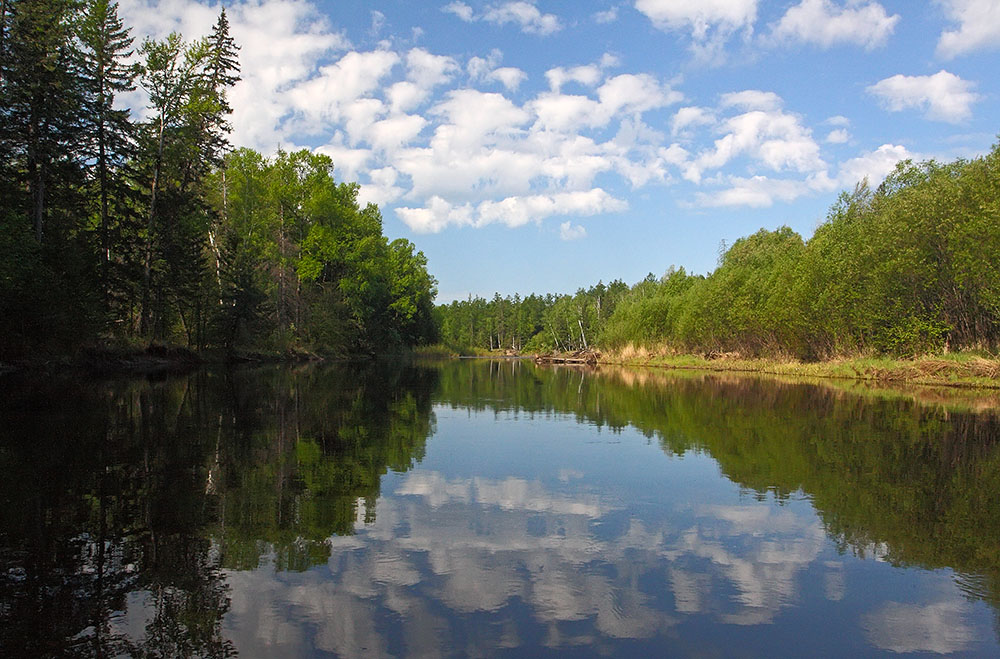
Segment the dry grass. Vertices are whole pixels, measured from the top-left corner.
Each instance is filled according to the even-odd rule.
[[[895,359],[876,357],[842,357],[819,362],[805,363],[790,357],[764,358],[745,358],[736,353],[715,353],[706,356],[678,353],[668,346],[645,346],[629,344],[620,349],[602,354],[601,363],[634,366],[654,366],[663,368],[764,373],[797,377],[831,378],[892,383],[906,383],[992,389],[1000,389],[1000,360],[967,354],[932,355],[911,359]]]

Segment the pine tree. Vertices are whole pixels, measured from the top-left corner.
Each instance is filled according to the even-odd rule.
[[[37,242],[42,244],[49,213],[47,203],[55,188],[71,183],[79,169],[79,154],[76,149],[80,131],[79,112],[81,104],[81,91],[75,65],[72,40],[73,3],[68,0],[7,0],[4,9],[3,75],[2,90],[0,149],[6,163],[7,175],[20,180],[29,193],[25,208]]]
[[[117,95],[134,91],[137,69],[126,62],[132,55],[132,38],[118,16],[118,3],[106,0],[91,0],[79,27],[80,55],[80,70],[84,86],[84,104],[85,150],[91,165],[91,178],[97,189],[100,240],[101,286],[105,310],[110,306],[112,250],[120,251],[124,224],[131,212],[125,200],[130,194],[127,162],[136,155],[133,126],[127,109],[114,109],[114,102]],[[124,255],[118,254],[116,258],[120,263]],[[117,240],[111,237],[117,233]]]

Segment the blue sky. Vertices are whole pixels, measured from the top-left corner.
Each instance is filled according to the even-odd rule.
[[[618,278],[630,283],[674,265],[704,274],[714,268],[721,242],[787,224],[808,238],[839,193],[865,176],[876,183],[901,159],[973,157],[989,150],[1000,132],[1000,0],[636,0],[626,1],[516,0],[365,1],[256,0],[225,4],[240,48],[243,79],[232,91],[234,144],[264,151],[305,147],[332,155],[338,179],[361,182],[363,200],[380,204],[388,237],[406,237],[427,255],[443,303],[470,294],[564,292]],[[193,0],[120,0],[121,12],[137,36],[161,37],[176,29],[189,39],[208,32],[220,5]]]

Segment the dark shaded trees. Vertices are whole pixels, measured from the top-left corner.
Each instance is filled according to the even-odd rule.
[[[80,73],[83,90],[82,115],[83,154],[90,165],[88,197],[96,204],[96,226],[100,242],[101,289],[105,313],[110,313],[113,298],[117,298],[119,307],[126,297],[123,282],[130,278],[120,270],[126,265],[127,238],[134,233],[134,204],[128,202],[135,196],[129,162],[135,155],[135,131],[128,110],[114,108],[115,97],[135,90],[136,67],[127,63],[132,54],[132,37],[118,16],[118,3],[105,0],[92,0],[85,10],[78,29],[80,49]],[[112,265],[117,265],[118,273],[112,274]]]
[[[369,352],[432,340],[434,281],[426,272],[426,259],[406,241],[388,244],[378,207],[357,204],[358,185],[335,182],[330,158],[304,151],[268,158],[246,149],[230,154],[228,90],[240,79],[238,53],[224,9],[207,37],[186,42],[179,34],[142,42],[138,65],[131,65],[132,39],[113,0],[3,0],[0,12],[0,279],[0,358],[20,357],[36,351],[69,352],[95,340],[170,341],[196,347],[271,349],[304,348],[328,352]],[[137,82],[149,97],[145,122],[115,105],[116,98],[134,90]]]

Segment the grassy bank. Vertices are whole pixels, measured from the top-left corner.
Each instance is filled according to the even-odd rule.
[[[909,359],[897,359],[882,357],[858,357],[834,359],[818,362],[804,362],[791,358],[743,358],[735,353],[709,355],[673,354],[669,351],[644,348],[628,345],[620,350],[602,353],[599,363],[632,366],[650,366],[662,368],[764,373],[777,375],[843,379],[875,382],[1000,389],[1000,359],[972,353],[954,353],[922,356]]]

